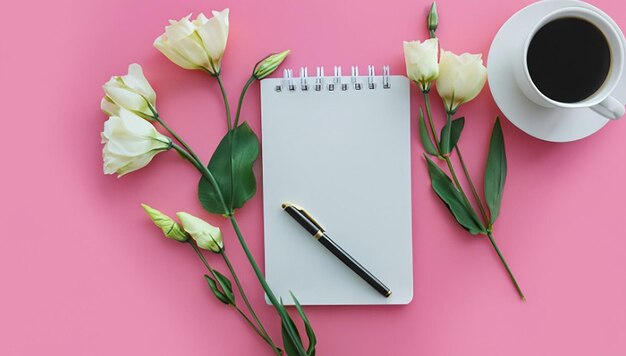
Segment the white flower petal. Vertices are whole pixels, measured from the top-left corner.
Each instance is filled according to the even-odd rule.
[[[115,116],[119,114],[120,107],[112,101],[109,97],[105,96],[101,101],[101,110],[108,116]]]
[[[202,13],[200,13],[195,20],[192,21],[193,25],[196,27],[200,26],[204,24],[208,21],[208,18]]]
[[[436,38],[432,38],[422,42],[418,41],[408,42],[404,42],[404,49],[407,75],[411,80],[425,85],[436,79],[439,73],[439,66],[437,62],[438,42]]]
[[[156,154],[170,148],[171,140],[157,131],[152,124],[131,112],[122,108],[119,113],[119,116],[112,116],[105,122],[103,131],[101,135],[104,146],[102,151],[103,155],[103,169],[106,174],[117,173],[121,176],[146,166]]]
[[[228,35],[228,16],[229,10],[226,9],[220,12],[213,12],[214,16],[209,20],[204,14],[200,13],[195,20],[190,21],[190,15],[178,21],[170,20],[170,25],[165,27],[165,33],[155,40],[154,46],[173,62],[186,69],[203,69],[213,72],[211,62],[218,70],[224,51]]]
[[[110,116],[118,115],[120,107],[134,112],[146,119],[151,120],[154,114],[152,110],[155,108],[156,94],[143,74],[141,67],[137,64],[131,64],[127,75],[113,77],[103,85],[103,89],[106,95],[101,104],[102,110]]]
[[[121,78],[125,85],[132,89],[141,95],[150,102],[150,103],[154,108],[156,99],[156,94],[148,81],[145,77],[143,73],[142,68],[139,64],[135,63],[129,65],[128,73],[126,76],[122,76]]]
[[[156,39],[153,45],[170,60],[182,68],[191,70],[200,69],[198,65],[194,64],[187,59],[171,46],[171,44],[165,34],[163,34]]]
[[[221,11],[217,11],[213,10],[212,13],[213,17],[217,18],[219,20],[224,23],[224,24],[227,28],[229,25],[229,8],[226,8]]]
[[[176,41],[170,41],[170,46],[178,53],[197,68],[201,67],[206,69],[209,65],[209,58],[200,38],[197,33],[194,32],[189,36]]]
[[[437,80],[437,90],[444,101],[448,109],[455,110],[461,104],[469,101],[475,98],[483,88],[486,81],[487,71],[482,62],[482,55],[465,53],[459,56],[447,51],[441,50],[439,69],[439,76]]]
[[[124,175],[129,173],[140,169],[148,165],[156,154],[159,152],[157,151],[153,151],[145,154],[141,156],[136,157],[135,159],[131,160],[125,165],[117,169],[118,178]]]
[[[129,88],[118,87],[110,86],[105,86],[104,90],[107,95],[113,102],[119,106],[133,111],[151,114],[151,112],[148,107],[148,104],[144,98],[139,94],[133,91]]]
[[[191,35],[195,31],[195,27],[189,20],[191,13],[185,17],[178,21],[170,20],[170,25],[165,27],[165,34],[170,41],[175,42],[187,37]]]
[[[207,22],[202,25],[197,27],[197,32],[202,40],[206,52],[212,60],[215,67],[219,71],[221,60],[225,50],[227,42],[229,30],[228,18],[229,10],[228,8],[220,12],[214,11],[213,13],[214,17],[210,18]]]

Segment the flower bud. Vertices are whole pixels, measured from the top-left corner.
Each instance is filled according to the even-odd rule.
[[[431,8],[427,17],[427,23],[428,29],[431,35],[431,37],[434,37],[434,33],[436,30],[438,26],[438,16],[436,8],[436,4],[434,1],[431,6]]]
[[[224,247],[221,230],[217,227],[211,225],[203,220],[185,212],[178,212],[177,215],[181,222],[185,231],[190,234],[200,248],[209,250],[216,253],[221,253]]]
[[[154,224],[161,229],[166,237],[180,242],[184,242],[188,240],[188,234],[181,228],[179,224],[169,217],[163,213],[145,204],[141,204],[143,208],[146,212]]]
[[[279,53],[272,54],[268,56],[256,64],[253,73],[254,77],[259,80],[265,78],[276,70],[284,60],[291,50],[286,50]]]

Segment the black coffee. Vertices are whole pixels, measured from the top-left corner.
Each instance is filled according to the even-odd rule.
[[[530,42],[527,55],[527,64],[531,79],[535,85],[544,95],[553,100],[568,103],[572,103],[584,100],[597,91],[603,84],[609,71],[611,57],[608,41],[600,30],[588,21],[577,18],[570,17],[558,19],[548,23],[538,30]]]

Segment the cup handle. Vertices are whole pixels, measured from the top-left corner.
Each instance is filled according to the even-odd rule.
[[[609,119],[614,120],[618,119],[624,115],[626,110],[625,105],[613,97],[609,96],[597,105],[591,107],[591,109],[604,116]]]

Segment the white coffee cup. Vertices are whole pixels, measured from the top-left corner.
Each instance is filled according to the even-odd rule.
[[[617,119],[623,116],[625,112],[625,105],[611,95],[623,75],[624,61],[624,48],[623,35],[620,29],[613,21],[609,21],[594,11],[579,7],[567,7],[552,12],[544,17],[532,27],[526,39],[519,63],[514,66],[516,79],[519,87],[528,98],[537,104],[545,107],[562,108],[582,108],[587,107],[610,119]],[[561,18],[579,18],[587,21],[592,24],[602,32],[606,39],[610,50],[611,61],[608,73],[604,82],[597,91],[585,99],[574,103],[560,102],[552,99],[543,94],[532,81],[527,64],[527,54],[530,43],[537,31],[550,22]]]

